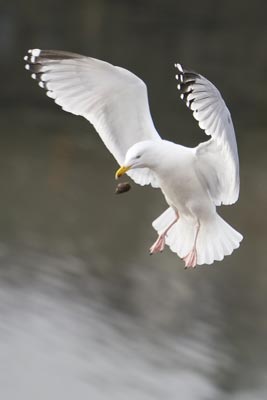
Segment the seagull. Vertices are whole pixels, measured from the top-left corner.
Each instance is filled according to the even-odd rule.
[[[39,86],[46,90],[46,94],[66,111],[84,117],[93,125],[106,146],[120,166],[115,175],[116,179],[127,173],[138,184],[160,188],[169,207],[152,223],[159,236],[150,249],[150,254],[162,252],[166,245],[184,261],[186,268],[220,261],[238,248],[243,236],[219,216],[215,207],[235,203],[239,195],[239,161],[235,133],[230,113],[220,93],[214,85],[202,75],[184,69],[179,63],[175,64],[177,85],[180,97],[192,112],[200,127],[210,138],[192,149],[161,138],[154,126],[150,112],[146,85],[141,79],[128,70],[94,58],[64,51],[31,49],[24,58],[26,62],[25,68],[31,72],[31,77],[39,82]]]

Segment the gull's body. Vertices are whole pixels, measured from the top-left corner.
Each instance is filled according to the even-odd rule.
[[[194,167],[195,155],[195,149],[185,147],[167,141],[163,141],[158,147],[159,153],[158,157],[163,156],[168,160],[168,165],[165,166],[161,164],[160,168],[154,167],[153,170],[157,176],[160,187],[165,197],[167,203],[181,214],[193,217],[203,217],[207,214],[214,213],[215,207],[209,196],[207,191],[201,184]],[[195,208],[197,208],[197,213],[196,215]]]
[[[223,220],[216,212],[216,206],[223,204],[232,204],[237,200],[239,192],[239,164],[234,129],[229,111],[215,86],[199,74],[184,71],[180,65],[176,64],[178,85],[182,98],[191,109],[201,128],[212,137],[209,141],[202,143],[195,148],[189,148],[161,139],[155,128],[150,115],[146,87],[143,81],[129,71],[102,61],[70,53],[55,51],[43,51],[36,49],[29,51],[25,58],[27,62],[26,68],[33,72],[32,77],[39,80],[39,85],[47,90],[47,95],[55,100],[64,110],[83,116],[93,124],[107,147],[122,167],[117,171],[117,177],[127,172],[135,182],[143,185],[150,184],[161,189],[169,208],[153,222],[153,226],[160,235],[150,250],[152,254],[163,250],[166,244],[183,259],[187,267],[193,267],[199,264],[210,264],[215,260],[220,260],[239,246],[242,236]]]

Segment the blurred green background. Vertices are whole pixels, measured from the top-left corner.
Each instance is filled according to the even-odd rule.
[[[1,393],[5,400],[28,399],[119,399],[255,400],[267,398],[267,365],[266,342],[267,329],[266,218],[265,208],[267,197],[266,181],[267,71],[267,5],[265,1],[213,1],[148,0],[144,1],[117,0],[35,1],[1,2],[0,15],[1,86],[0,201],[0,327]],[[178,62],[204,75],[219,88],[231,112],[238,141],[241,171],[240,201],[235,206],[222,208],[219,213],[245,236],[240,248],[222,262],[200,267],[193,271],[183,270],[183,262],[167,249],[160,255],[149,257],[148,249],[157,236],[150,224],[166,207],[162,194],[154,189],[134,186],[128,194],[115,196],[114,174],[117,165],[87,121],[60,110],[30,78],[24,67],[23,57],[28,49],[34,47],[67,50],[95,57],[129,69],[147,83],[152,116],[158,131],[165,138],[191,147],[206,138],[180,99],[176,87],[174,63]]]

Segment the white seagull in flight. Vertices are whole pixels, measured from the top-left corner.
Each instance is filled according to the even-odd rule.
[[[27,63],[25,68],[32,73],[32,78],[39,81],[39,86],[45,89],[47,94],[64,110],[84,117],[92,123],[106,146],[121,166],[116,173],[116,178],[126,173],[137,183],[143,186],[149,184],[156,188],[160,188],[169,207],[152,224],[159,236],[150,249],[151,254],[162,252],[166,244],[184,260],[186,268],[204,264],[211,264],[216,260],[221,260],[239,246],[242,236],[219,216],[216,211],[216,206],[236,203],[239,193],[239,164],[236,140],[230,113],[216,87],[200,74],[184,70],[180,64],[175,64],[177,71],[176,77],[181,98],[191,110],[200,127],[212,138],[194,148],[189,148],[161,139],[154,126],[150,113],[146,85],[142,80],[129,71],[100,60],[68,52],[34,49],[29,51],[24,58]]]

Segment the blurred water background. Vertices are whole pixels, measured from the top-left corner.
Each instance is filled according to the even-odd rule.
[[[116,0],[36,1],[1,2],[0,24],[1,75],[0,216],[0,397],[6,400],[60,399],[199,400],[265,400],[267,396],[267,357],[266,348],[267,326],[266,222],[267,68],[267,5],[265,1],[213,1],[148,0],[144,1]],[[29,47],[70,50],[105,60],[133,71],[147,83],[152,116],[158,131],[166,138],[192,147],[206,138],[177,94],[173,62],[179,62],[205,75],[219,87],[231,111],[237,135],[241,167],[241,197],[237,205],[222,208],[220,213],[245,236],[241,248],[222,262],[185,271],[182,262],[168,250],[160,255],[149,257],[148,248],[157,237],[150,224],[166,207],[159,191],[135,186],[126,195],[114,196],[114,173],[117,165],[87,121],[63,112],[35,84],[24,69],[23,56]]]

